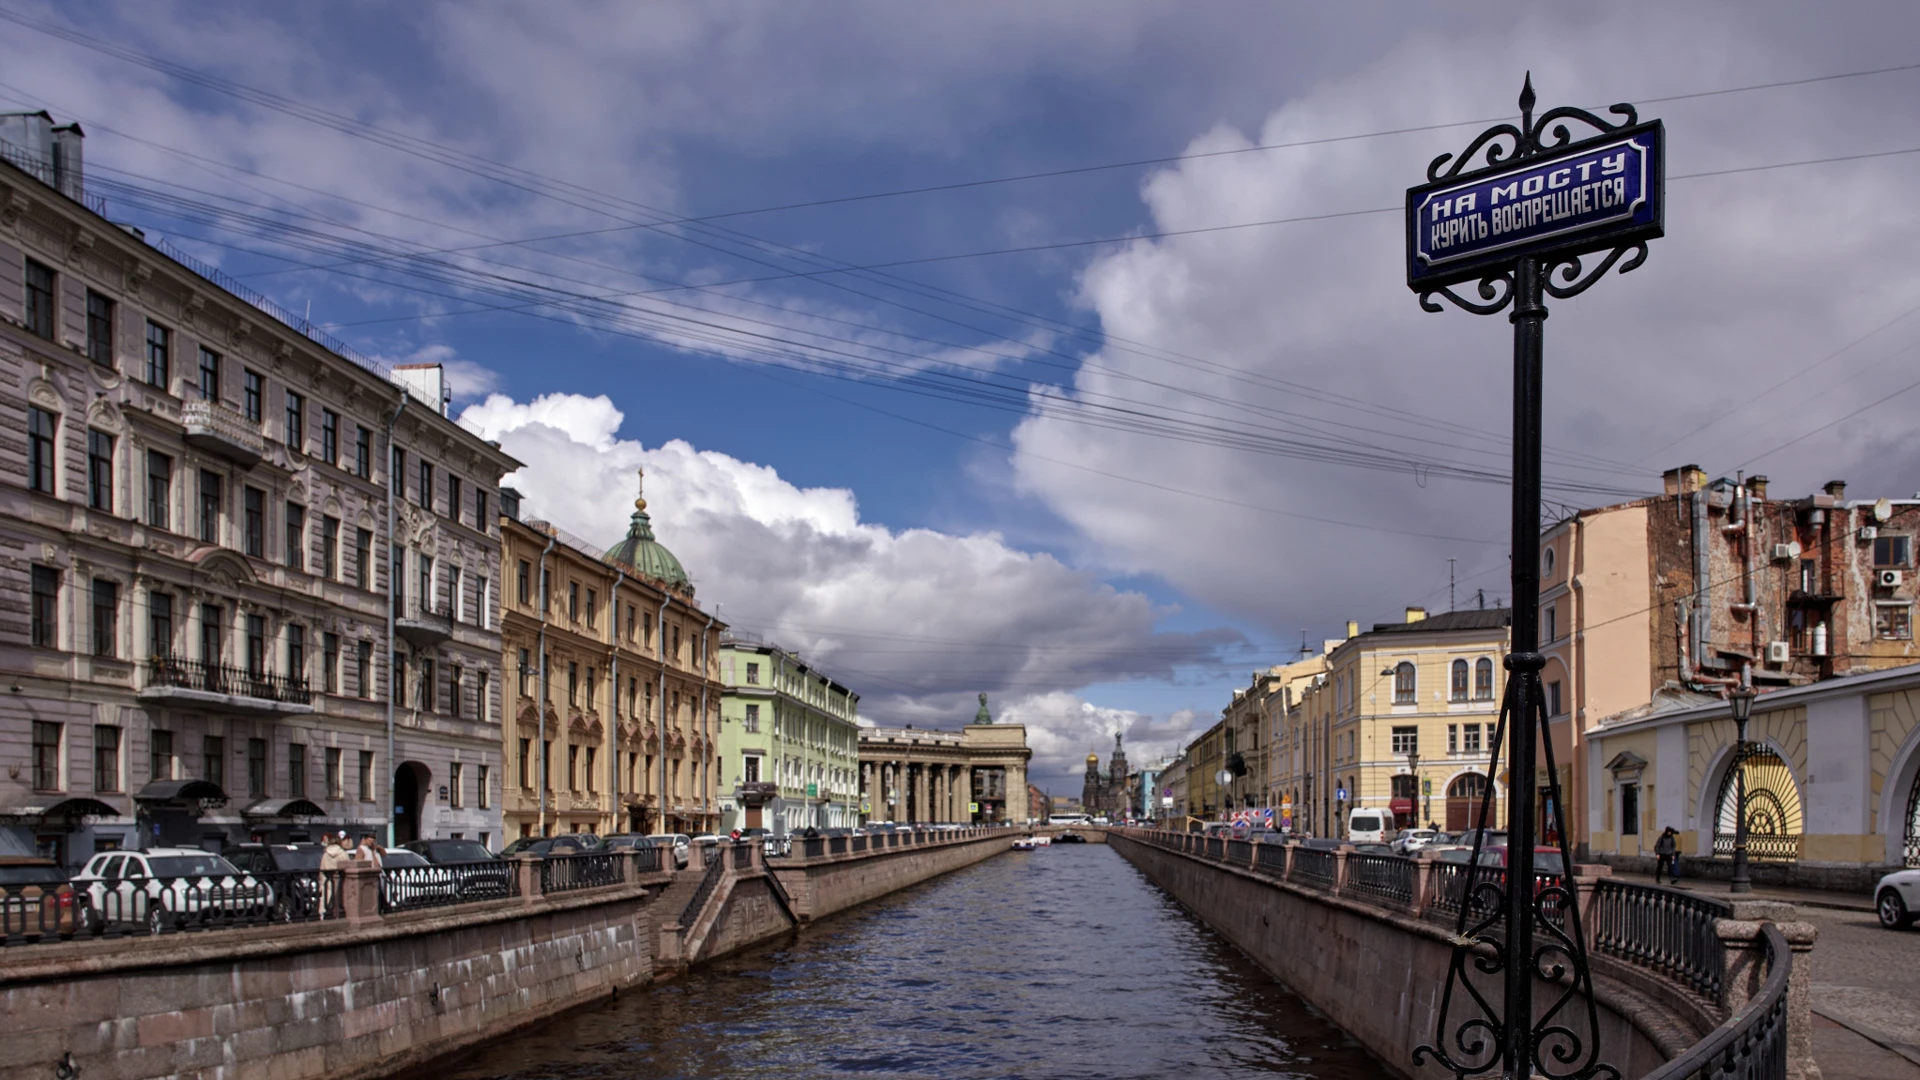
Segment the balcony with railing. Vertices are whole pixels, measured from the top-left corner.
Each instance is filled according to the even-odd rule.
[[[394,604],[395,628],[396,634],[417,648],[431,647],[447,640],[452,636],[452,619],[449,605],[423,601],[419,596],[407,595]]]
[[[136,695],[143,701],[238,715],[271,716],[310,712],[314,696],[305,678],[275,674],[263,668],[258,670],[162,655],[147,661],[144,683]]]
[[[184,428],[184,439],[189,445],[222,456],[244,467],[250,467],[265,457],[266,443],[260,422],[248,420],[245,416],[216,402],[202,400],[183,403],[181,411],[181,421]]]

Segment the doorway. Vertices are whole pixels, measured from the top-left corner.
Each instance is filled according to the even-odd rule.
[[[1474,826],[1479,804],[1487,789],[1487,777],[1478,773],[1464,773],[1447,786],[1445,831],[1458,833]],[[1489,821],[1489,827],[1494,827],[1494,823]]]
[[[431,774],[423,764],[409,761],[400,765],[393,778],[393,833],[396,847],[422,838],[425,793],[431,789]]]

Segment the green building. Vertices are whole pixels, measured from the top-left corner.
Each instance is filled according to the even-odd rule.
[[[851,827],[860,824],[859,787],[858,695],[780,647],[726,637],[719,654],[723,687],[718,762],[722,831],[762,827],[782,835],[806,828]]]

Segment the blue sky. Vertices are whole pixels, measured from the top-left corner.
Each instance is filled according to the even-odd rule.
[[[1545,104],[1640,100],[1908,64],[1914,17],[1905,5],[1654,5],[1539,11],[1530,6],[1021,4],[335,4],[271,9],[239,4],[13,3],[0,33],[0,98],[87,125],[90,177],[116,217],[178,242],[373,355],[448,362],[470,421],[522,455],[532,511],[609,541],[624,528],[634,466],[646,465],[657,527],[726,618],[842,670],[881,722],[957,723],[981,689],[1033,730],[1042,774],[1067,791],[1079,756],[1123,730],[1150,756],[1172,750],[1259,666],[1291,658],[1298,640],[1445,604],[1449,557],[1465,603],[1505,595],[1505,323],[1420,313],[1397,278],[1398,224],[1392,213],[1184,235],[1163,233],[1393,206],[1433,155],[1462,147],[1474,125],[1357,139],[1354,135],[1502,117],[1529,68]],[[1588,506],[1656,488],[1661,467],[1764,470],[1788,493],[1843,475],[1864,495],[1920,489],[1905,412],[1876,406],[1910,378],[1915,156],[1675,180],[1668,236],[1644,270],[1557,308],[1549,326],[1549,495]],[[1920,147],[1917,71],[1664,102],[1676,175]],[[1188,160],[643,228],[648,223],[1180,154]],[[1143,234],[1152,238],[971,258],[945,256]],[[933,259],[871,274],[818,274],[824,266]],[[986,381],[999,407],[941,397]]]

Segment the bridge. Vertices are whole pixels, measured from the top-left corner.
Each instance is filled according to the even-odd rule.
[[[970,828],[712,847],[682,871],[661,865],[657,850],[515,861],[441,891],[446,874],[353,867],[324,884],[311,911],[224,904],[199,932],[112,926],[92,933],[69,927],[23,939],[11,920],[0,956],[0,1007],[12,1029],[0,1045],[0,1080],[43,1078],[66,1067],[89,1079],[208,1073],[303,1078],[373,1077],[420,1065],[573,1009],[639,989],[919,883],[1007,852],[1018,835],[1057,835],[1068,826]],[[1431,1040],[1460,901],[1457,864],[1120,827],[1071,827],[1112,850],[1389,1064],[1413,1077],[1442,1074],[1411,1062],[1412,1047]],[[1574,879],[1591,957],[1606,1057],[1627,1076],[1811,1076],[1804,962],[1813,934],[1782,905],[1728,905],[1665,890],[1626,885],[1583,867]]]

